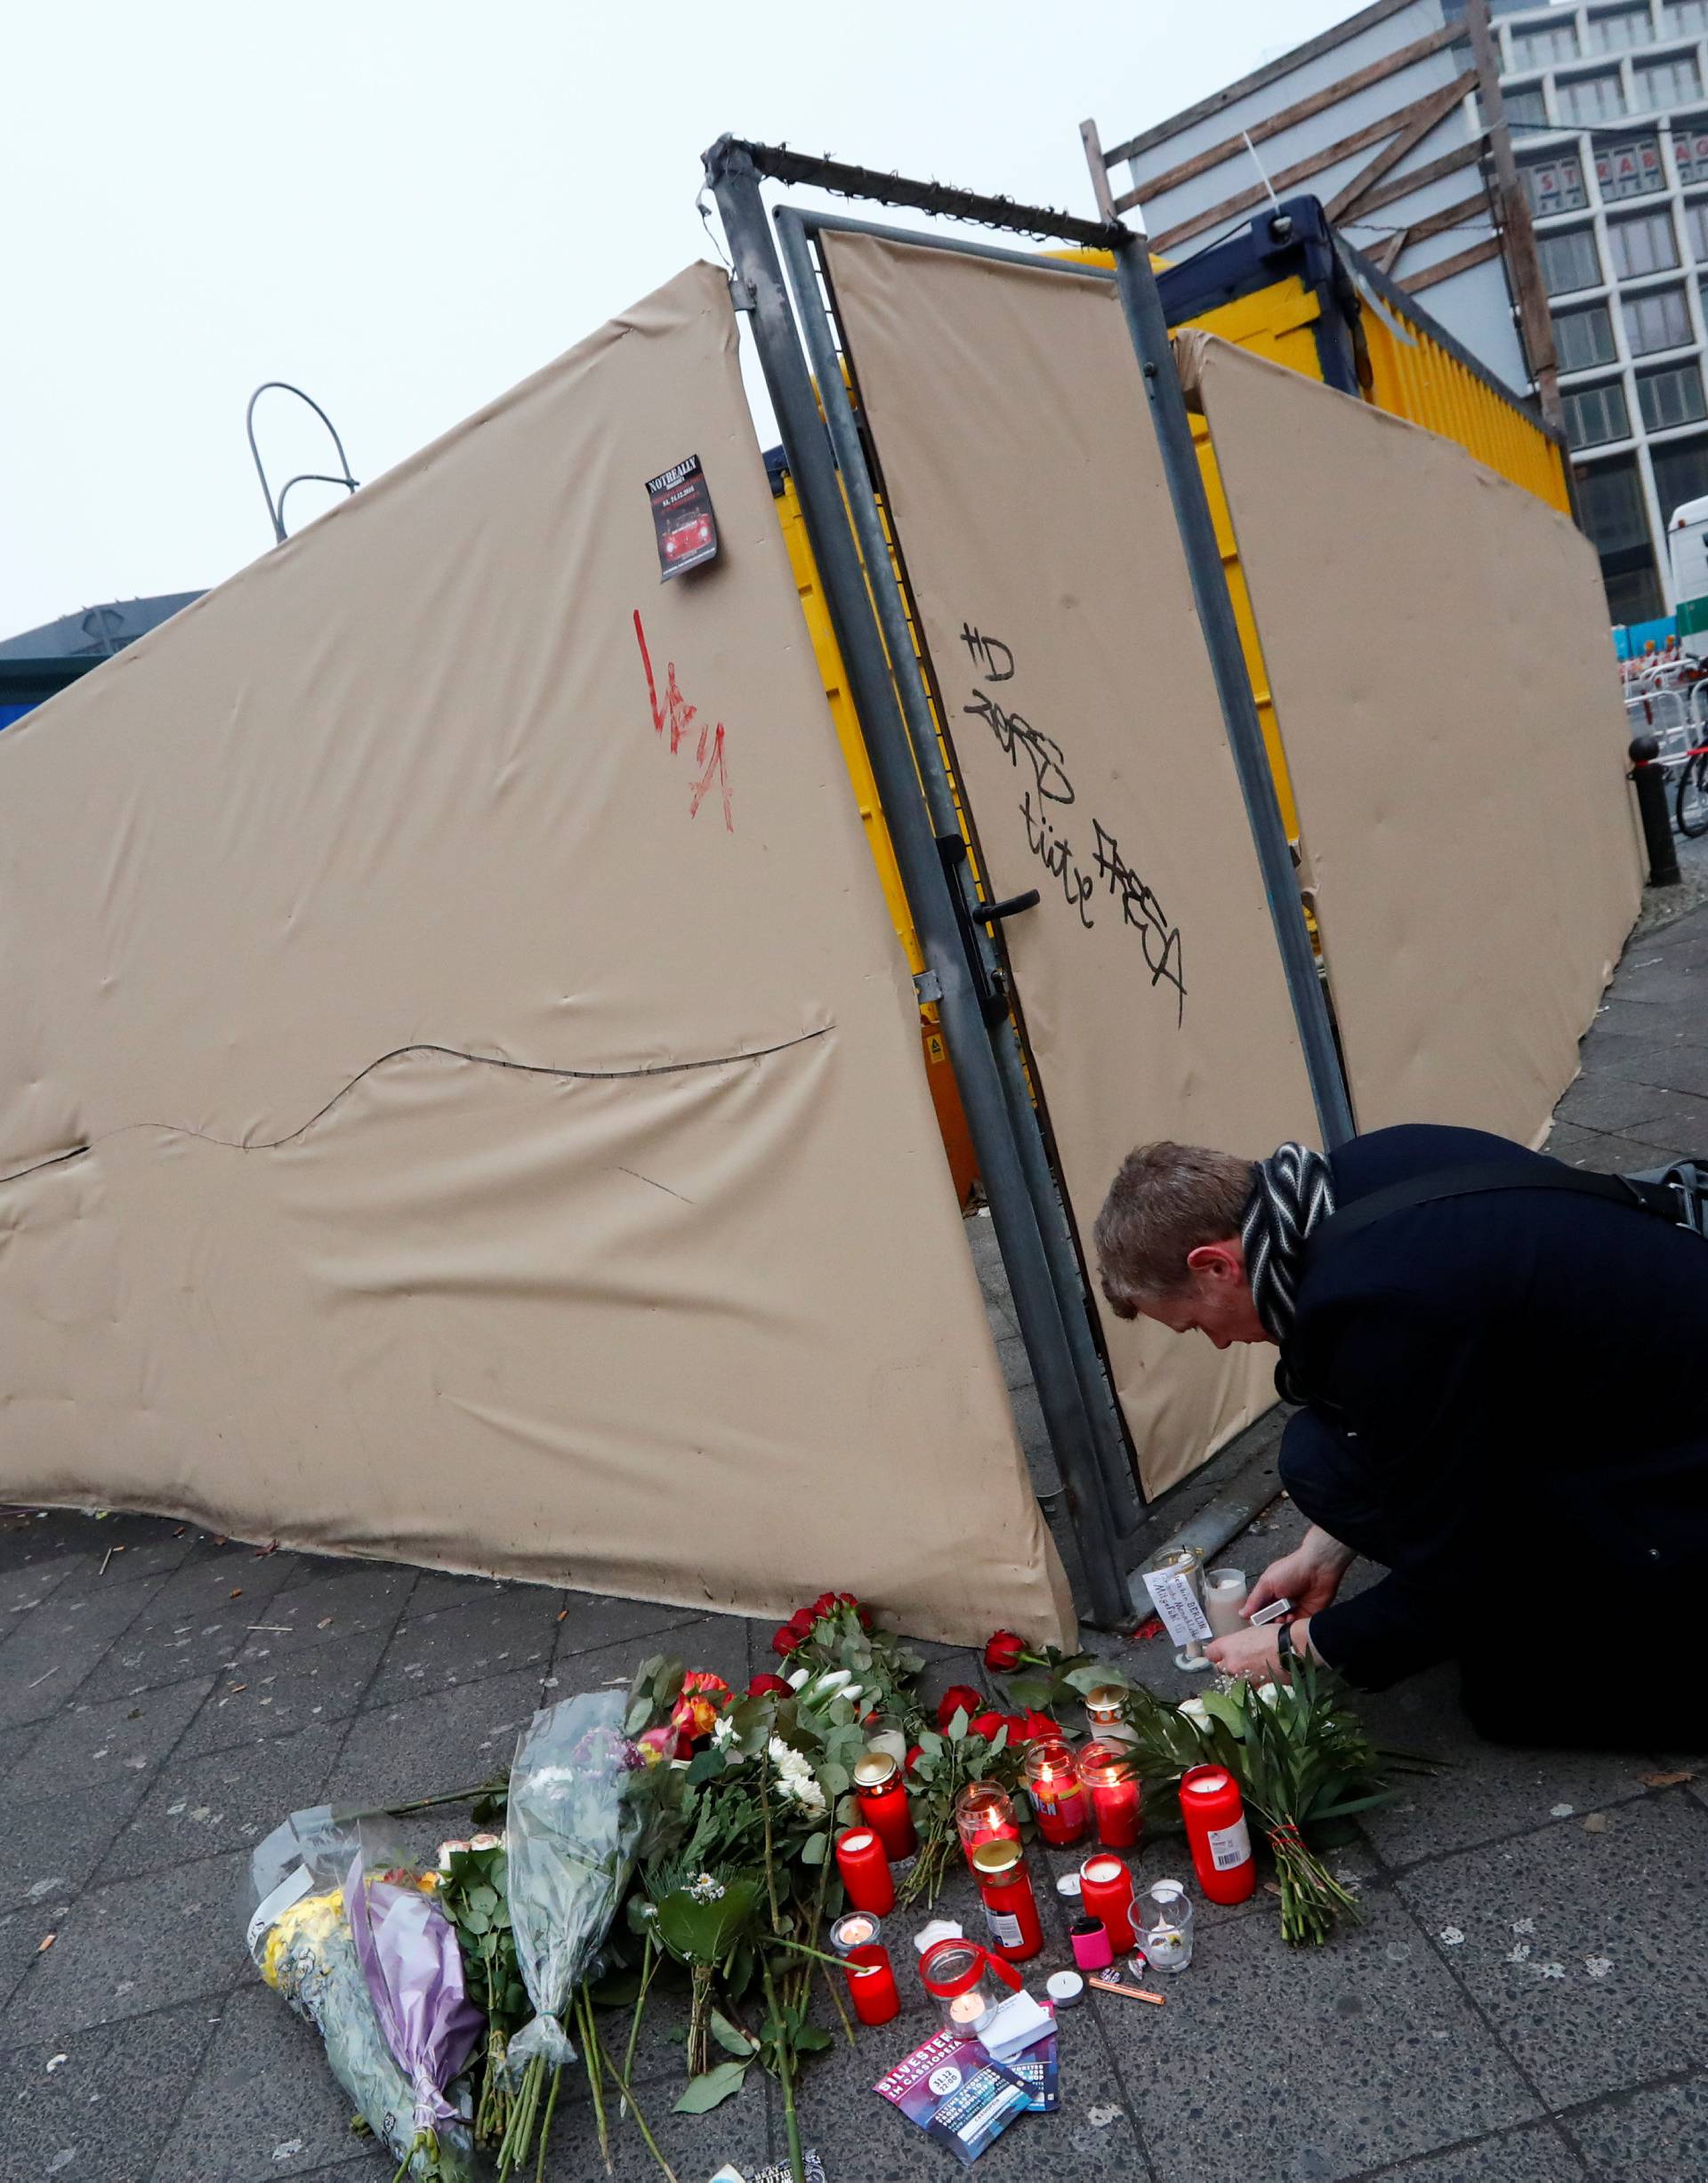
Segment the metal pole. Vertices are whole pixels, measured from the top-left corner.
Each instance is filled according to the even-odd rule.
[[[1115,251],[1117,287],[1130,338],[1141,369],[1150,413],[1235,768],[1238,776],[1325,1149],[1333,1149],[1357,1132],[1301,906],[1293,863],[1172,352],[1145,237],[1125,230]]]
[[[801,214],[784,208],[776,220],[781,251],[883,640],[890,662],[911,750],[939,842],[959,839],[960,822],[931,709],[921,677],[914,669],[913,635],[898,587],[890,578],[891,549],[818,280],[806,225]],[[1138,1496],[1123,1427],[1089,1317],[1082,1267],[1032,1103],[1018,1036],[1003,1025],[990,1034],[1011,1122],[1091,1427],[1110,1510],[1138,1507]],[[975,930],[993,968],[998,965],[997,949],[987,941],[970,866],[961,861],[950,883],[963,886]]]
[[[1130,1617],[1131,1607],[1113,1550],[1112,1527],[1091,1429],[1035,1212],[1011,1129],[992,1043],[979,1006],[973,969],[962,947],[947,882],[851,531],[843,519],[838,476],[794,327],[752,157],[744,146],[725,139],[706,154],[706,171],[736,268],[737,306],[746,309],[806,522],[921,944],[936,979],[948,1049],[980,1166],[1042,1406],[1073,1509],[1094,1620],[1114,1625]]]

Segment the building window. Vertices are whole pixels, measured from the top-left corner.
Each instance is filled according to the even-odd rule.
[[[1654,41],[1653,22],[1648,7],[1632,7],[1590,18],[1589,33],[1592,50],[1613,52],[1647,44]]]
[[[1644,426],[1652,432],[1702,420],[1708,412],[1705,407],[1700,367],[1694,360],[1640,375],[1637,382],[1640,410]]]
[[[1623,308],[1628,348],[1633,355],[1641,355],[1688,345],[1693,337],[1687,302],[1682,287],[1670,287],[1623,296]]]
[[[1697,199],[1688,202],[1685,207],[1687,229],[1695,259],[1699,262],[1708,262],[1708,199]]]
[[[1528,161],[1521,165],[1520,172],[1526,195],[1533,214],[1544,215],[1584,209],[1589,199],[1581,162],[1575,152],[1567,152],[1555,157]]]
[[[1668,37],[1698,36],[1708,30],[1708,0],[1673,0],[1662,10],[1664,34]]]
[[[1618,360],[1610,315],[1606,304],[1596,304],[1582,309],[1556,314],[1552,320],[1559,369],[1569,374]]]
[[[1674,121],[1671,133],[1674,158],[1680,181],[1687,183],[1708,180],[1708,121],[1700,117]]]
[[[1514,70],[1545,68],[1558,61],[1578,59],[1579,52],[1575,21],[1555,25],[1543,23],[1511,32],[1511,66]]]
[[[1660,110],[1693,101],[1702,95],[1702,80],[1695,55],[1679,54],[1662,60],[1640,64],[1633,71],[1636,101],[1641,106]]]
[[[1537,237],[1537,252],[1545,286],[1551,297],[1600,284],[1602,276],[1593,230],[1588,227]]]
[[[1655,571],[1655,559],[1634,456],[1628,455],[1575,470],[1578,504],[1583,525],[1598,552],[1611,616],[1617,623],[1642,622],[1660,615],[1664,608]]]
[[[1541,85],[1512,88],[1503,92],[1503,108],[1509,125],[1516,129],[1544,128],[1549,125],[1545,99]]]
[[[1665,189],[1666,183],[1657,137],[1646,136],[1608,145],[1596,153],[1596,174],[1603,201],[1613,202]]]
[[[1615,379],[1596,386],[1563,391],[1561,397],[1569,444],[1575,449],[1598,445],[1629,436],[1630,426],[1623,384]]]
[[[1663,443],[1650,449],[1657,500],[1664,521],[1670,523],[1673,512],[1690,501],[1708,496],[1708,439],[1700,439],[1688,443]]]
[[[1587,124],[1620,117],[1623,111],[1622,83],[1618,71],[1604,71],[1593,75],[1556,79],[1556,95],[1561,115],[1567,121]]]
[[[1611,258],[1617,278],[1631,278],[1674,267],[1679,262],[1671,216],[1664,210],[1649,213],[1607,222],[1607,233]]]

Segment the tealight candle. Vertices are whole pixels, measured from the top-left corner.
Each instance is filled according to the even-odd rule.
[[[1022,1976],[977,1943],[957,1936],[935,1942],[922,1955],[919,1972],[925,1989],[939,2004],[946,2028],[959,2037],[974,2037],[1011,1993],[1022,1990]]]
[[[1124,1748],[1094,1742],[1081,1752],[1078,1761],[1081,1778],[1089,1787],[1099,1841],[1111,1848],[1130,1848],[1138,1843],[1140,1835],[1142,1808],[1140,1783],[1128,1769],[1129,1757]]]

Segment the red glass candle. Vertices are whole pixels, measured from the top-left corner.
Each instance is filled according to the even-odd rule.
[[[1078,1764],[1081,1779],[1088,1787],[1099,1841],[1110,1848],[1132,1848],[1139,1842],[1141,1830],[1142,1804],[1140,1782],[1127,1771],[1128,1753],[1118,1745],[1095,1741],[1080,1752]]]
[[[878,2026],[892,2020],[900,2011],[899,1995],[887,1948],[881,1944],[879,1921],[867,1913],[858,1911],[846,1914],[831,1928],[831,1944],[844,1961],[856,2014],[863,2025]]]
[[[900,1766],[889,1752],[868,1749],[855,1763],[853,1772],[858,1806],[863,1821],[877,1835],[886,1856],[893,1864],[914,1856],[917,1844]]]
[[[871,1828],[849,1829],[838,1837],[835,1847],[836,1865],[850,1903],[858,1910],[885,1917],[895,1906],[895,1892],[890,1865],[882,1844]]]
[[[938,1940],[924,1952],[920,1963],[920,1977],[927,1993],[939,2003],[945,2028],[957,2038],[976,2037],[999,2005],[1024,1986],[1021,1974],[979,1945],[962,1937]]]
[[[1110,1855],[1100,1855],[1089,1858],[1081,1868],[1082,1900],[1084,1915],[1100,1920],[1105,1928],[1115,1955],[1129,1954],[1135,1944],[1131,1915],[1134,1883],[1129,1869],[1121,1859]]]
[[[1088,1802],[1074,1754],[1065,1741],[1045,1738],[1031,1744],[1026,1758],[1027,1786],[1043,1840],[1055,1846],[1068,1846],[1078,1841],[1085,1833],[1088,1819]]]
[[[1250,1898],[1256,1887],[1255,1865],[1240,1791],[1229,1774],[1221,1767],[1207,1765],[1187,1769],[1180,1779],[1180,1794],[1181,1815],[1199,1885],[1207,1898],[1221,1905],[1234,1905]]]
[[[1043,1929],[1019,1842],[1003,1839],[981,1843],[973,1850],[971,1861],[982,1899],[993,1951],[1012,1963],[1027,1961],[1043,1951]]]
[[[957,1828],[966,1859],[971,1866],[973,1850],[983,1841],[997,1840],[1020,1841],[1019,1831],[1010,1798],[997,1784],[976,1781],[966,1785],[957,1797],[955,1809]]]

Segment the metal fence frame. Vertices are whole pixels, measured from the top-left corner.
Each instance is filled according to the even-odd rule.
[[[1062,1474],[1092,1620],[1112,1627],[1132,1618],[1134,1604],[1125,1550],[1145,1520],[1128,1439],[1099,1341],[1075,1230],[1052,1172],[1013,1021],[998,922],[1037,898],[995,905],[982,897],[970,866],[902,592],[812,250],[817,233],[836,229],[1083,278],[1097,270],[985,244],[785,206],[776,214],[782,259],[766,218],[761,179],[802,183],[1015,232],[1107,248],[1156,439],[1325,1143],[1333,1148],[1354,1133],[1352,1117],[1145,238],[1118,221],[1095,222],[724,137],[705,154],[705,171],[733,260],[732,300],[749,318],[926,964],[921,996],[937,1001],[1045,1422]]]

